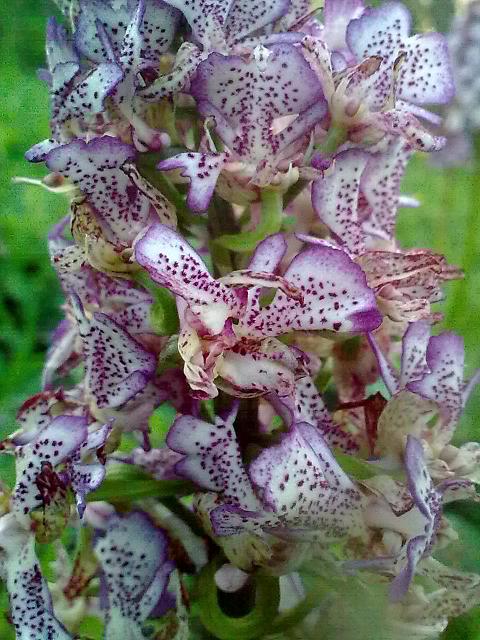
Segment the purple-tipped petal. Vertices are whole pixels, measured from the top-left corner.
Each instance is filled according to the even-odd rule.
[[[48,155],[50,151],[60,146],[62,144],[51,138],[42,141],[36,144],[29,149],[25,154],[25,158],[30,162],[36,163],[39,162],[44,162]]]
[[[405,596],[413,579],[418,562],[422,559],[428,539],[424,536],[418,536],[410,539],[406,545],[403,557],[405,566],[402,570],[394,579],[391,583],[389,589],[389,597],[392,602],[398,602]]]
[[[279,233],[269,236],[260,242],[257,246],[248,264],[248,269],[254,272],[269,272],[274,273],[278,268],[287,250],[287,243],[283,234]]]
[[[87,321],[78,298],[72,297],[72,304],[83,344],[86,369],[86,381],[87,387],[94,398],[98,408],[110,407],[114,408],[123,405],[144,389],[155,373],[156,365],[156,358],[154,354],[148,351],[139,343],[123,328],[106,315],[101,313],[96,313],[91,321]]]
[[[187,204],[192,211],[196,213],[202,213],[206,211],[208,207],[216,185],[217,180],[226,160],[226,154],[202,153],[197,153],[190,152],[186,153],[182,153],[162,161],[157,166],[157,170],[166,171],[177,169],[182,169],[181,175],[190,179],[190,185],[187,197]]]
[[[326,329],[338,332],[364,332],[375,329],[381,324],[382,318],[376,307],[374,293],[367,287],[365,273],[342,251],[323,246],[311,246],[294,258],[284,275],[286,279],[303,292],[303,303],[288,297],[281,292],[277,292],[271,304],[259,310],[252,319],[248,318],[244,321],[251,335],[266,336],[276,336],[294,330],[319,330]]]
[[[463,400],[464,343],[462,338],[450,332],[445,332],[430,339],[426,353],[426,362],[430,371],[419,380],[407,383],[407,389],[437,403],[444,418],[442,429],[444,437],[451,436],[451,431],[454,427],[461,411]]]
[[[211,491],[220,492],[226,500],[248,510],[257,508],[260,504],[254,494],[243,464],[233,425],[236,414],[227,421],[218,420],[212,425],[192,416],[183,416],[177,419],[167,435],[167,445],[175,451],[186,456],[174,466],[176,473],[188,478],[200,486]]]
[[[363,0],[325,0],[323,15],[324,28],[320,37],[328,44],[329,49],[333,52],[338,51],[343,51],[346,47],[346,37],[347,27],[352,20],[360,17],[365,8]]]
[[[390,394],[395,394],[399,389],[398,373],[397,372],[385,356],[375,338],[372,334],[368,334],[367,338],[377,361],[378,370]]]
[[[246,62],[238,56],[223,56],[215,52],[199,65],[196,76],[192,81],[191,91],[197,102],[199,110],[204,117],[213,117],[219,134],[231,152],[243,161],[256,165],[265,160],[274,165],[283,153],[288,153],[291,145],[311,131],[326,113],[326,105],[321,86],[316,76],[300,52],[292,45],[276,45],[268,49],[256,47],[252,61]],[[296,119],[278,133],[274,133],[275,121],[290,115],[297,115]]]
[[[169,289],[176,295],[180,296],[186,300],[191,308],[200,316],[203,323],[214,333],[218,333],[222,330],[226,320],[233,311],[237,309],[239,304],[234,291],[212,278],[197,252],[178,234],[164,225],[160,224],[153,224],[135,244],[135,260],[146,269],[154,281]]]
[[[107,603],[105,638],[109,640],[116,638],[143,638],[141,627],[164,593],[168,583],[169,576],[175,566],[168,560],[168,543],[163,531],[155,527],[147,516],[138,512],[134,512],[124,517],[112,516],[105,535],[99,538],[95,545],[95,554],[103,571],[102,578],[105,582]]]
[[[358,202],[360,182],[370,156],[363,151],[352,149],[340,153],[336,156],[334,166],[328,174],[314,182],[312,188],[312,204],[315,212],[324,224],[328,226],[335,239],[341,244],[345,246],[352,255],[359,255],[365,251],[365,241],[358,217]]]
[[[411,15],[407,8],[399,2],[389,2],[378,8],[367,8],[361,17],[351,21],[347,29],[347,40],[349,48],[356,56],[358,60],[362,60],[372,55],[387,57],[394,55],[409,36],[412,22]]]
[[[150,214],[151,201],[138,189],[120,168],[124,163],[134,161],[136,154],[134,148],[111,136],[102,136],[87,143],[79,139],[55,149],[48,154],[46,164],[52,171],[57,171],[71,180],[82,192],[98,217],[103,226],[108,239],[128,245],[146,225]]]
[[[404,596],[414,576],[417,564],[433,545],[441,514],[441,494],[436,490],[426,467],[421,441],[410,435],[407,438],[404,461],[407,477],[407,485],[414,501],[414,505],[418,510],[424,519],[423,529],[419,535],[410,538],[402,550],[396,561],[397,567],[403,567],[398,575],[391,584],[390,595],[392,600],[397,601]]]

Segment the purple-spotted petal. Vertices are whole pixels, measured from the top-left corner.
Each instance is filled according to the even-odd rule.
[[[208,44],[208,38],[215,27],[224,25],[227,16],[231,6],[235,0],[197,0],[194,2],[187,0],[166,0],[167,4],[171,5],[181,11],[192,30],[195,37],[201,44]]]
[[[389,240],[394,234],[397,212],[400,196],[400,186],[407,163],[412,153],[411,148],[399,137],[390,143],[385,153],[372,154],[361,179],[361,188],[364,209],[362,217],[366,217],[363,227],[365,231],[379,237]]]
[[[407,384],[423,377],[428,371],[426,355],[430,338],[431,324],[425,321],[419,321],[409,325],[407,330],[404,335],[402,342],[401,370],[400,377],[400,388],[405,388]]]
[[[186,456],[174,466],[176,473],[188,478],[200,486],[211,491],[222,493],[224,499],[245,509],[255,509],[260,505],[254,494],[243,464],[233,425],[236,413],[224,422],[219,417],[214,425],[210,424],[192,416],[183,416],[177,419],[171,428],[167,437],[167,443],[170,448]]]
[[[105,466],[96,460],[95,453],[104,446],[112,428],[112,423],[110,422],[95,430],[89,432],[87,438],[76,454],[69,470],[69,475],[71,483],[75,496],[79,516],[82,517],[86,507],[86,495],[99,487],[105,476]],[[94,461],[83,461],[94,456]]]
[[[138,48],[138,58],[156,63],[160,54],[168,50],[174,37],[179,15],[177,11],[160,0],[147,0],[140,2],[129,0],[120,4],[111,0],[81,0],[80,5],[80,12],[76,22],[75,45],[79,52],[94,62],[99,63],[109,60],[111,56],[118,58],[125,56],[127,48]]]
[[[425,34],[409,37],[411,26],[411,15],[403,4],[396,2],[390,2],[378,8],[367,8],[361,17],[351,22],[347,29],[347,41],[350,49],[360,61],[370,55],[379,55],[392,64],[401,53],[403,57],[398,68],[397,87],[397,97],[419,105],[430,103],[445,104],[454,96],[454,85],[445,36],[435,33]]]
[[[447,41],[444,35],[437,33],[427,33],[409,37],[402,50],[406,56],[405,60],[401,63],[397,80],[397,97],[417,105],[430,104],[446,104],[453,98],[455,91],[453,75],[448,50]]]
[[[219,134],[231,152],[242,160],[256,165],[266,159],[272,164],[288,152],[291,145],[308,133],[326,114],[326,106],[321,86],[316,76],[299,51],[292,45],[276,45],[268,49],[257,47],[251,60],[247,62],[236,56],[223,56],[215,52],[199,65],[196,76],[192,81],[191,91],[197,102],[199,110],[204,117],[213,117]],[[275,124],[281,117],[293,115],[297,118],[278,133],[274,133]]]
[[[238,397],[253,397],[275,391],[280,396],[292,395],[295,383],[295,374],[299,366],[295,353],[276,339],[266,339],[252,345],[247,342],[239,342],[234,349],[225,351],[222,358],[217,365],[217,373],[221,379],[216,381],[217,386]]]
[[[337,424],[332,419],[319,392],[318,391],[313,380],[310,376],[306,376],[296,381],[293,403],[294,407],[294,422],[305,422],[317,427],[328,446],[332,448],[337,448],[347,453],[351,453],[358,450],[358,445],[351,434],[347,433]]]
[[[102,136],[87,143],[79,139],[55,149],[48,154],[46,164],[52,171],[57,171],[72,181],[82,192],[104,228],[104,232],[111,241],[129,244],[146,225],[150,214],[151,202],[132,182],[126,174],[120,170],[124,163],[133,161],[136,154],[134,148],[111,136]]]
[[[78,298],[72,296],[72,305],[82,341],[86,368],[86,381],[87,387],[94,398],[98,408],[110,407],[114,408],[119,407],[143,390],[155,373],[156,363],[156,358],[154,354],[148,351],[125,330],[108,316],[102,313],[96,313],[90,322],[85,316]]]
[[[401,136],[408,145],[417,150],[428,152],[437,151],[443,148],[446,142],[446,138],[434,135],[425,129],[415,116],[408,112],[409,111],[393,110],[374,114],[375,122],[376,126],[387,133],[394,136]]]
[[[399,2],[390,2],[378,8],[367,7],[362,16],[350,22],[347,29],[347,40],[349,48],[356,56],[358,60],[362,60],[372,55],[387,57],[393,56],[407,39],[410,33],[412,20],[410,13],[406,7]]]
[[[462,407],[464,358],[464,344],[462,338],[450,332],[444,332],[440,335],[431,337],[426,352],[426,362],[430,371],[419,380],[407,383],[407,389],[437,403],[443,416],[445,422],[442,426],[442,431],[446,437],[451,435],[451,430],[458,419]]]
[[[225,21],[225,31],[227,42],[233,44],[239,42],[246,37],[269,25],[283,16],[288,11],[290,4],[290,0],[264,0],[260,3],[255,0],[234,0],[230,7],[230,10]]]
[[[105,535],[99,538],[95,545],[95,554],[103,571],[102,578],[106,585],[107,603],[105,640],[112,640],[120,638],[143,638],[141,627],[156,605],[165,591],[173,565],[168,559],[168,544],[166,536],[160,529],[156,528],[146,515],[138,512],[134,512],[124,517],[112,516]]]
[[[136,92],[139,96],[148,102],[158,102],[164,97],[186,90],[190,79],[201,60],[205,57],[199,49],[192,43],[188,42],[183,42],[177,52],[174,65],[170,72],[161,76],[150,85],[144,89],[140,89]]]
[[[198,153],[188,152],[182,153],[162,161],[157,166],[157,170],[166,171],[177,169],[182,169],[181,175],[189,179],[190,185],[187,197],[187,204],[192,211],[196,213],[206,212],[215,188],[218,177],[226,161],[226,155],[213,153]]]
[[[283,234],[278,233],[267,237],[258,244],[248,264],[248,269],[254,272],[269,272],[274,273],[278,268],[287,250],[287,243]]]
[[[358,214],[358,201],[360,181],[369,159],[368,153],[353,149],[339,153],[336,157],[334,166],[327,174],[313,183],[312,190],[312,204],[315,211],[323,223],[327,225],[335,239],[341,244],[345,246],[352,255],[358,255],[364,252],[365,246],[363,233],[359,223]]]
[[[329,449],[326,443],[315,428],[305,423],[301,423],[294,426],[289,433],[283,436],[280,444],[263,450],[250,466],[249,473],[253,483],[260,491],[264,504],[277,514],[286,527],[311,530],[324,539],[333,539],[341,537],[361,527],[361,494],[339,466]]]
[[[292,330],[319,330],[326,329],[335,331],[364,332],[375,329],[381,324],[382,318],[376,307],[374,294],[367,286],[364,272],[343,251],[323,246],[311,246],[294,258],[284,275],[286,279],[303,292],[303,303],[293,299],[278,291],[272,303],[259,310],[252,318],[247,317],[243,322],[251,335],[264,336],[276,336]]]
[[[164,225],[160,224],[153,224],[135,244],[135,260],[147,270],[154,281],[169,289],[175,294],[185,299],[194,313],[198,313],[203,323],[214,333],[218,333],[222,330],[226,320],[238,307],[238,301],[234,291],[214,279],[209,273],[205,265],[195,250],[178,234]]]
[[[50,83],[52,91],[57,95],[62,94],[79,70],[79,59],[70,42],[65,27],[59,24],[54,17],[49,19],[47,26],[46,47],[47,62],[50,74]]]
[[[58,105],[54,102],[52,117],[56,123],[62,123],[73,118],[84,119],[86,115],[97,114],[104,112],[104,102],[107,97],[111,95],[124,77],[122,69],[115,63],[107,62],[100,65],[82,77],[80,81],[75,85],[61,101]]]
[[[46,466],[53,468],[73,455],[87,438],[87,422],[85,418],[68,415],[63,415],[55,418],[32,440],[26,444],[15,449],[16,463],[16,483],[12,495],[12,511],[21,523],[28,527],[30,520],[30,512],[42,504],[42,497],[36,482],[39,475]]]
[[[16,445],[20,445],[28,443],[35,437],[50,423],[52,418],[51,411],[52,407],[63,399],[62,391],[48,391],[39,393],[25,401],[18,410],[16,419],[21,429],[8,439]]]
[[[426,467],[422,445],[420,441],[409,434],[407,441],[404,460],[407,477],[407,485],[414,501],[415,506],[424,518],[423,532],[409,539],[396,561],[397,567],[403,567],[398,575],[391,584],[390,593],[392,600],[397,601],[404,596],[413,578],[418,563],[433,544],[441,514],[441,494],[436,490]]]
[[[40,565],[35,552],[35,537],[19,526],[14,514],[7,514],[0,518],[0,546],[4,552],[3,568],[6,585],[9,595],[11,620],[15,628],[17,640],[72,640],[73,637],[54,616],[51,596],[45,580],[42,575]]]

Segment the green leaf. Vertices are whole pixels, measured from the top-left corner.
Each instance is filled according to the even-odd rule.
[[[343,453],[335,451],[335,457],[345,473],[359,480],[365,480],[384,473],[384,471],[365,461]]]
[[[103,625],[102,621],[98,618],[91,616],[86,616],[80,624],[78,631],[82,639],[101,640],[103,636]]]
[[[166,436],[176,416],[176,410],[169,402],[165,402],[156,409],[149,419],[150,433],[150,440],[153,447],[161,447],[165,442]]]
[[[179,328],[179,323],[176,305],[174,297],[166,288],[156,287],[151,290],[154,296],[155,300],[150,310],[150,320],[152,327],[157,334],[163,336],[169,336],[178,332]]]
[[[193,492],[193,485],[187,481],[177,480],[169,480],[159,481],[154,479],[134,466],[126,464],[118,464],[108,467],[106,478],[98,489],[87,496],[89,502],[102,500],[114,503],[123,502],[130,502],[149,497],[162,497],[180,495],[187,495]]]

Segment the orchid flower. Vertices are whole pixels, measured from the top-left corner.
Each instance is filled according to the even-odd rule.
[[[328,227],[335,243],[345,248],[365,271],[369,285],[375,290],[381,310],[393,320],[418,320],[431,317],[430,304],[443,298],[439,283],[460,276],[457,269],[446,264],[444,257],[427,250],[401,251],[394,245],[393,234],[400,199],[400,182],[411,151],[403,142],[393,140],[385,152],[378,152],[372,155],[359,150],[347,150],[337,155],[331,168],[312,185],[312,201],[315,212]],[[307,241],[316,241],[306,237]],[[383,246],[387,243],[387,251]]]
[[[72,486],[80,516],[85,508],[85,496],[100,485],[105,475],[104,465],[95,459],[95,453],[103,447],[111,431],[111,424],[89,423],[85,416],[70,414],[58,414],[65,406],[65,400],[61,392],[46,392],[33,397],[25,402],[20,409],[17,418],[21,428],[2,444],[5,450],[12,450],[16,458],[16,484],[11,497],[12,511],[22,525],[26,527],[33,512],[40,507],[48,512],[49,508],[54,506],[55,501],[65,502],[65,491],[68,486]],[[54,469],[62,464],[66,469],[58,472]],[[48,528],[48,513],[45,513],[45,524]]]
[[[325,10],[326,26],[319,38],[306,36],[303,41],[305,55],[321,80],[329,106],[334,126],[345,131],[352,142],[368,141],[376,142],[386,134],[399,136],[413,148],[429,151],[437,150],[445,144],[445,139],[430,134],[419,121],[417,116],[439,125],[439,118],[420,107],[425,104],[444,104],[453,98],[454,85],[444,36],[432,33],[419,36],[409,36],[411,21],[410,12],[399,2],[390,2],[379,8],[365,8],[362,2],[336,3],[332,0],[326,3]]]
[[[318,431],[307,423],[295,423],[279,444],[264,451],[252,462],[247,470],[243,464],[233,425],[236,415],[235,409],[224,420],[217,418],[214,426],[190,415],[178,418],[169,432],[167,442],[170,448],[185,456],[175,465],[176,473],[188,478],[200,487],[219,494],[219,501],[214,502],[208,516],[214,537],[241,536],[237,547],[234,537],[231,548],[225,543],[225,551],[237,556],[242,545],[241,537],[245,535],[256,538],[271,534],[289,538],[312,539],[324,541],[341,538],[349,533],[362,537],[362,496],[336,462]],[[246,546],[257,562],[259,541]],[[240,561],[247,567],[252,560],[248,555]]]
[[[135,257],[138,263],[145,267],[155,281],[168,288],[181,299],[180,307],[182,329],[179,340],[179,349],[186,362],[185,374],[192,388],[212,397],[216,395],[215,378],[221,377],[229,388],[246,395],[259,395],[275,389],[281,396],[292,393],[296,370],[300,365],[297,355],[275,338],[290,330],[326,330],[359,333],[379,325],[382,319],[375,307],[371,291],[366,287],[363,274],[343,252],[323,247],[314,247],[298,255],[290,264],[283,277],[261,270],[268,256],[269,269],[275,269],[284,251],[281,239],[275,240],[276,248],[271,246],[273,237],[260,246],[252,262],[256,270],[232,273],[219,280],[214,280],[196,252],[177,234],[164,225],[151,226],[135,245]],[[279,289],[270,305],[260,308],[261,287]],[[315,276],[311,275],[311,265],[315,265]],[[266,254],[273,249],[276,254]]]
[[[161,162],[158,167],[162,170],[183,169],[183,174],[190,179],[189,204],[194,211],[206,211],[220,172],[226,164],[240,163],[245,169],[248,178],[255,183],[265,185],[271,182],[281,162],[286,169],[298,152],[306,148],[305,141],[315,126],[326,114],[326,107],[321,86],[303,56],[292,44],[255,47],[250,61],[245,62],[240,56],[224,56],[214,52],[199,65],[191,84],[191,92],[203,117],[214,120],[216,130],[225,146],[224,151],[217,153],[183,153]]]
[[[378,447],[383,454],[396,456],[403,447],[403,440],[408,433],[422,438],[431,453],[432,461],[439,459],[432,471],[446,478],[453,474],[456,465],[463,476],[477,478],[475,471],[478,460],[478,449],[473,442],[462,446],[459,451],[450,444],[455,428],[470,394],[478,381],[478,373],[468,382],[464,382],[464,354],[463,339],[450,332],[444,332],[437,336],[430,337],[430,325],[423,320],[410,325],[403,338],[401,368],[399,375],[383,354],[373,337],[369,338],[378,360],[380,372],[392,396],[379,419],[378,426]],[[437,414],[439,419],[431,427],[431,418]],[[452,469],[443,456],[452,463]]]
[[[397,515],[384,504],[375,501],[368,506],[365,513],[366,521],[369,527],[385,529],[399,533],[404,541],[399,552],[392,559],[392,563],[387,559],[383,559],[354,563],[350,566],[365,567],[375,567],[393,570],[396,575],[390,586],[390,596],[393,601],[401,600],[406,593],[422,558],[427,555],[435,543],[441,522],[442,512],[442,505],[453,500],[463,499],[474,495],[473,484],[460,480],[448,480],[438,486],[434,485],[426,466],[421,442],[409,434],[405,450],[404,461],[409,493],[413,501],[409,508],[404,508]]]

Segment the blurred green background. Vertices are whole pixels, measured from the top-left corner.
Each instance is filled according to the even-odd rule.
[[[49,263],[46,247],[46,235],[50,225],[66,213],[66,201],[37,187],[12,184],[12,176],[41,177],[46,172],[42,166],[28,164],[23,157],[25,150],[48,135],[48,95],[44,84],[36,78],[36,70],[44,64],[44,31],[47,17],[55,12],[54,4],[46,1],[16,0],[15,3],[0,2],[0,155],[2,168],[0,178],[0,437],[14,427],[15,410],[24,399],[39,390],[40,372],[50,332],[59,320],[61,298],[57,281]],[[466,272],[465,280],[446,286],[446,301],[438,306],[445,314],[444,326],[461,333],[465,337],[468,374],[480,365],[480,174],[473,167],[444,170],[433,168],[424,157],[416,157],[409,167],[402,191],[418,198],[422,204],[421,208],[402,211],[398,222],[399,237],[404,246],[429,247],[445,254],[449,262],[460,265]],[[479,547],[480,511],[472,509],[455,516],[462,530],[462,551],[458,554],[465,568],[480,570]],[[418,22],[437,21],[437,26],[444,29],[454,8],[452,0],[432,0],[437,6],[430,14],[428,2],[416,3]],[[459,433],[459,439],[479,439],[480,392],[478,388],[467,407]],[[480,639],[479,618],[470,616],[468,623],[463,620],[451,626],[448,638]]]

